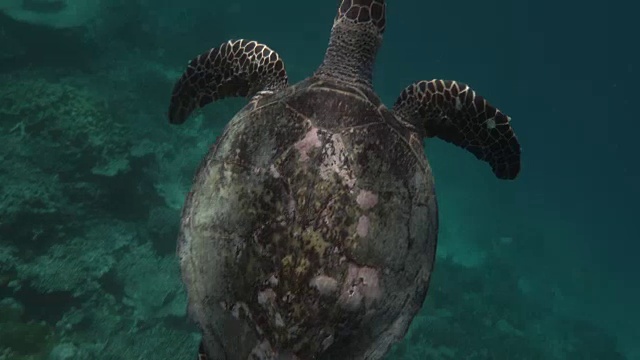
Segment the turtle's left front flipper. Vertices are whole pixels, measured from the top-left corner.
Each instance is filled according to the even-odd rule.
[[[182,124],[196,108],[202,107],[214,101],[227,97],[252,97],[258,93],[278,90],[284,88],[288,85],[288,79],[283,61],[277,53],[265,45],[242,39],[229,41],[200,55],[191,61],[181,77],[174,86],[169,109],[169,121],[173,124]]]
[[[519,143],[510,125],[510,118],[487,102],[483,97],[478,95],[467,85],[453,81],[438,80],[416,82],[404,89],[394,105],[394,111],[400,118],[415,125],[424,130],[426,137],[437,137],[461,147],[472,153],[479,159],[489,163],[495,175],[501,179],[514,179],[520,171],[520,157],[521,151]]]

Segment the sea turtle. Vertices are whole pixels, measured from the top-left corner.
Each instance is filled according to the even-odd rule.
[[[283,62],[278,53],[255,41],[231,40],[193,59],[173,89],[169,110],[169,123],[182,124],[195,109],[224,97],[241,96],[251,99],[232,119],[200,165],[183,210],[177,251],[188,296],[188,311],[202,331],[199,359],[381,359],[395,341],[402,338],[425,298],[434,262],[438,225],[437,206],[431,169],[424,153],[423,138],[436,137],[463,148],[490,164],[497,178],[514,179],[520,170],[520,147],[510,125],[510,119],[463,83],[441,80],[419,81],[403,89],[392,110],[385,107],[372,88],[373,65],[386,25],[384,0],[341,0],[324,59],[312,77],[290,86]]]

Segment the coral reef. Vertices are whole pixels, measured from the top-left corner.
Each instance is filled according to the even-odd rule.
[[[0,359],[25,360],[30,360],[45,359],[55,344],[55,338],[53,328],[45,322],[29,321],[25,319],[25,308],[13,298],[5,298],[0,301]]]
[[[472,268],[457,264],[449,257],[438,258],[436,275],[430,287],[430,294],[420,314],[414,321],[405,340],[394,348],[388,359],[423,360],[483,359],[500,360],[518,359],[527,360],[604,359],[623,360],[624,356],[617,351],[614,338],[594,325],[554,313],[543,305],[526,297],[518,287],[518,278],[509,267],[493,254],[487,260],[485,264]]]
[[[133,68],[120,75],[99,73],[92,77],[57,77],[25,72],[2,76],[0,83],[0,150],[2,188],[0,192],[0,299],[4,299],[0,318],[0,359],[65,359],[128,358],[191,359],[200,337],[186,318],[186,302],[174,253],[181,203],[187,189],[191,174],[210,142],[199,134],[202,129],[174,132],[148,125],[157,120],[135,109],[141,91],[131,87],[130,77],[156,77],[162,87],[168,86],[169,80],[163,69]],[[116,95],[96,84],[101,81],[124,84]],[[194,144],[177,148],[166,142]]]

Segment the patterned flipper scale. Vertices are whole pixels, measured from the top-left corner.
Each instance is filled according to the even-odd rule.
[[[488,103],[482,96],[478,95],[467,84],[444,80],[418,81],[404,89],[394,105],[394,110],[399,117],[423,128],[427,137],[436,137],[461,147],[472,153],[479,159],[489,163],[495,175],[501,179],[515,179],[520,170],[520,162],[521,148],[510,123],[511,118]]]
[[[202,107],[214,101],[227,97],[252,97],[258,93],[272,91],[284,88],[288,85],[288,77],[282,60],[278,54],[265,45],[252,41],[240,39],[226,42],[206,52],[191,60],[187,68],[175,85],[173,89],[169,110],[169,121],[173,124],[182,124],[195,109]]]

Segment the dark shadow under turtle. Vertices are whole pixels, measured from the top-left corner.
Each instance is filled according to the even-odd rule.
[[[229,96],[249,97],[250,102],[233,118],[201,164],[184,207],[178,248],[183,278],[188,294],[190,316],[198,323],[203,335],[200,351],[200,359],[381,359],[393,343],[402,338],[425,298],[434,261],[438,228],[438,214],[432,174],[423,149],[423,138],[437,137],[463,148],[489,164],[498,179],[515,179],[520,169],[520,147],[510,125],[511,120],[466,85],[446,80],[418,81],[403,90],[392,110],[384,106],[372,88],[372,72],[385,27],[385,4],[383,0],[343,0],[335,18],[325,59],[312,77],[290,86],[283,62],[277,53],[256,41],[238,40],[227,42],[193,59],[175,86],[169,110],[170,123],[182,124],[196,108]]]

